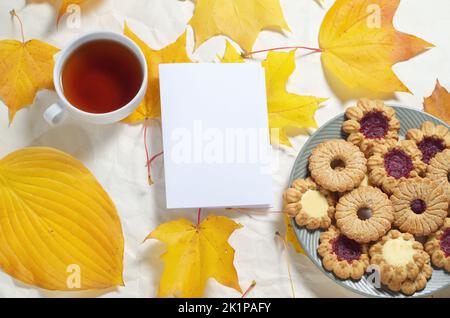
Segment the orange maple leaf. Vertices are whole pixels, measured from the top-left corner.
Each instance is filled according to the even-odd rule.
[[[447,89],[442,86],[438,80],[437,81],[435,88],[431,96],[424,99],[424,110],[430,114],[435,116],[443,120],[448,124],[450,124],[450,94]]]

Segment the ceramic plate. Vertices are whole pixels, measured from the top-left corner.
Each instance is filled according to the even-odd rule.
[[[298,239],[304,250],[315,265],[326,275],[331,279],[340,285],[365,296],[374,297],[405,297],[401,294],[392,292],[385,288],[377,289],[371,284],[366,276],[359,281],[345,280],[341,280],[337,278],[331,273],[325,271],[322,266],[320,257],[317,252],[317,248],[319,244],[320,231],[309,231],[299,227],[293,222],[295,232]],[[295,163],[291,174],[290,183],[297,178],[304,178],[309,175],[308,166],[308,159],[313,149],[319,144],[330,139],[345,139],[346,135],[342,131],[342,125],[345,119],[345,115],[343,114],[334,118],[324,125],[313,134],[301,150]],[[420,128],[424,121],[429,121],[450,127],[440,120],[423,112],[405,107],[393,106],[397,113],[397,117],[401,123],[400,135],[404,137],[407,131],[412,128]],[[434,269],[432,277],[423,291],[414,294],[414,297],[423,297],[428,296],[440,290],[450,286],[450,275],[443,270]]]

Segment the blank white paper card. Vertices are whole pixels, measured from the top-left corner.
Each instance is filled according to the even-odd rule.
[[[190,64],[160,64],[160,83],[167,208],[250,207],[269,207],[273,205],[271,151],[268,127],[268,118],[264,69],[258,63],[234,64],[194,63]]]

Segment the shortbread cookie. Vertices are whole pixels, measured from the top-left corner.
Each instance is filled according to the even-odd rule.
[[[412,129],[407,132],[406,138],[412,140],[416,143],[422,154],[422,159],[427,165],[435,156],[435,155],[445,150],[446,149],[450,149],[450,132],[448,128],[442,125],[436,125],[431,122],[427,121],[422,124],[421,129]]]
[[[396,230],[392,230],[377,243],[370,248],[371,264],[379,266],[380,275],[382,284],[386,285],[389,289],[395,292],[402,292],[407,295],[412,295],[416,292],[424,289],[432,274],[432,268],[430,265],[430,257],[423,249],[423,245],[419,242],[415,241],[414,236],[408,233],[403,234]]]
[[[386,193],[391,194],[394,189],[402,182],[410,178],[416,177],[425,174],[427,166],[422,160],[422,154],[414,142],[405,140],[402,141],[388,140],[384,143],[378,145],[373,148],[373,155],[368,159],[369,177],[370,181],[373,185],[381,187]]]
[[[369,186],[364,186],[356,189],[340,198],[336,208],[335,218],[338,226],[342,233],[349,238],[361,243],[366,243],[377,240],[384,235],[390,230],[394,218],[392,204],[387,195],[383,193],[380,189]]]
[[[356,145],[365,153],[367,157],[371,154],[371,150],[375,145],[383,143],[387,140],[397,140],[400,127],[400,123],[395,115],[395,111],[393,108],[385,106],[383,102],[378,100],[361,99],[357,104],[358,105],[347,109],[346,114],[347,119],[343,125],[343,130],[349,135],[347,139],[350,142]]]
[[[450,149],[449,149],[437,154],[430,162],[427,169],[427,177],[437,183],[439,187],[443,187],[447,194],[446,194],[449,201],[449,205],[448,216],[450,216]]]
[[[447,215],[448,205],[448,199],[443,188],[438,186],[429,179],[413,178],[401,183],[394,191],[391,197],[392,204],[394,209],[395,225],[403,232],[407,232],[419,236],[427,236],[436,231],[442,226]]]
[[[364,274],[369,263],[368,250],[367,246],[350,239],[341,234],[339,230],[332,225],[328,230],[320,235],[320,244],[317,251],[322,258],[322,264],[327,271],[332,272],[340,279],[350,279],[359,280]]]
[[[360,185],[364,178],[367,170],[366,163],[367,163],[363,153],[359,150],[360,149],[347,141],[335,139],[320,144],[313,150],[309,160],[309,167],[312,177],[319,185],[328,190],[334,192],[343,192],[351,190]]]
[[[290,189],[286,190],[283,196],[284,206],[284,212],[294,219],[299,226],[303,226],[311,230],[317,229],[319,228],[326,229],[330,226],[335,210],[334,206],[335,204],[334,196],[327,191],[319,187],[310,177],[306,179],[298,179],[294,181]]]
[[[450,218],[447,218],[445,222],[443,227],[437,232],[431,236],[425,245],[425,249],[431,257],[432,262],[434,266],[445,269],[446,271],[450,273]]]

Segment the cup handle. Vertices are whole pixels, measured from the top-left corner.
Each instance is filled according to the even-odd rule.
[[[57,103],[55,103],[46,109],[43,115],[44,119],[52,126],[58,125],[59,124],[65,119],[67,115],[65,109]]]

